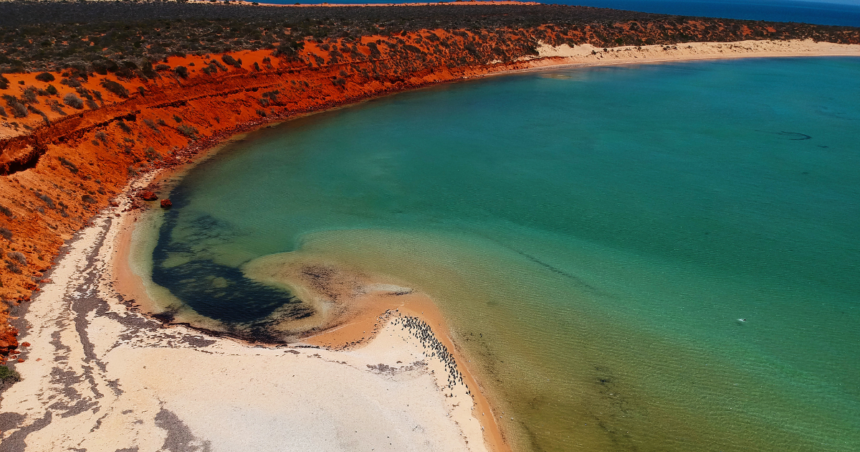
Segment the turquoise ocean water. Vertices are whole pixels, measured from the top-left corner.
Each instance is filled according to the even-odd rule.
[[[721,61],[605,68],[578,68],[505,76],[402,94],[297,120],[253,134],[193,169],[170,194],[175,207],[165,215],[153,256],[153,280],[184,301],[193,311],[249,335],[269,336],[273,312],[300,318],[311,310],[292,294],[245,279],[242,267],[259,257],[290,251],[395,279],[430,294],[450,321],[455,339],[473,362],[518,450],[768,450],[860,451],[860,82],[860,58]]]

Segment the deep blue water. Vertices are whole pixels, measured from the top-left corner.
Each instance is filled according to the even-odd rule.
[[[589,6],[676,15],[787,22],[799,22],[826,25],[836,25],[860,27],[860,2],[833,3],[808,1],[762,0],[745,1],[741,0],[569,0],[545,0],[541,3]],[[371,3],[414,3],[417,1],[377,0],[330,0],[330,4]],[[282,4],[294,4],[295,0],[264,0],[265,3]],[[323,3],[320,1],[299,1],[304,4]]]
[[[860,3],[850,4],[842,4],[818,2],[780,1],[705,0],[701,1],[657,0],[563,0],[556,3],[590,6],[677,15],[788,22],[799,22],[826,25],[860,26]]]

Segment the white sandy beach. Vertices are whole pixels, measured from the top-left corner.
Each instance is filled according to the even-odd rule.
[[[544,43],[537,49],[539,54],[532,63],[535,68],[564,65],[604,65],[649,63],[719,59],[789,57],[860,56],[860,45],[838,44],[808,40],[771,41],[767,40],[749,40],[736,42],[700,42],[672,45],[624,46],[604,49],[595,47],[589,44],[571,47],[565,44],[555,47]]]

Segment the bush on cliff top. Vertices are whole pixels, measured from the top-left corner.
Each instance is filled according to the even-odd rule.
[[[25,105],[21,102],[14,96],[10,95],[4,95],[3,98],[6,102],[7,106],[11,109],[13,116],[17,118],[22,118],[28,116],[28,111]]]
[[[18,262],[20,264],[26,266],[27,262],[26,258],[23,253],[16,251],[12,251],[14,252],[8,252],[7,255],[8,258]]]
[[[77,174],[79,170],[75,164],[67,159],[63,157],[58,157],[58,161],[65,167],[70,171],[75,174]]]
[[[21,274],[22,272],[20,268],[13,261],[6,259],[8,260],[5,260],[6,267],[9,272],[17,274]]]
[[[226,64],[233,66],[237,68],[241,68],[241,63],[242,62],[238,61],[228,54],[226,54],[222,56],[222,61]]]
[[[44,82],[51,82],[55,80],[55,77],[51,74],[47,72],[43,72],[35,76],[36,80]]]
[[[198,130],[194,127],[186,124],[182,124],[177,127],[177,130],[185,136],[192,139],[197,139]]]
[[[78,96],[73,93],[69,93],[64,96],[63,100],[64,104],[76,109],[83,109],[84,104],[82,100]]]
[[[115,81],[106,79],[103,79],[100,83],[100,85],[110,92],[122,98],[128,98],[129,94],[128,90],[122,85]]]

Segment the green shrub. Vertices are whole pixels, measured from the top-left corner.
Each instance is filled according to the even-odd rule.
[[[7,256],[8,258],[18,262],[20,264],[26,266],[27,262],[26,258],[23,253],[16,251],[12,252],[7,252]]]
[[[12,383],[20,381],[22,379],[19,373],[5,366],[0,366],[0,382],[7,383],[7,382]]]
[[[45,72],[43,72],[35,76],[36,80],[44,82],[51,82],[55,80],[55,78],[51,73]]]
[[[241,63],[228,54],[224,54],[221,59],[225,64],[233,66],[239,68],[241,67]]]
[[[12,111],[13,116],[17,118],[22,118],[28,116],[28,111],[25,105],[18,100],[15,96],[8,95],[4,95],[3,97],[7,105]]]
[[[133,131],[132,130],[121,118],[117,123],[119,127],[123,132],[127,133],[131,133]]]
[[[29,104],[33,104],[38,103],[38,97],[37,99],[38,94],[37,89],[31,86],[26,88],[22,94],[22,99],[25,103]]]
[[[145,158],[150,161],[159,160],[161,159],[160,155],[155,151],[153,147],[149,147],[145,150],[144,154]]]
[[[143,122],[154,131],[158,131],[159,130],[157,124],[153,121],[150,119],[143,119]]]
[[[193,139],[197,139],[198,130],[194,127],[189,125],[183,124],[179,126],[178,125],[177,130],[185,136]]]
[[[69,93],[64,96],[63,100],[64,104],[76,109],[83,109],[84,105],[83,101],[79,97],[73,93]]]
[[[102,87],[103,87],[110,92],[122,98],[128,98],[129,94],[128,90],[122,85],[115,81],[104,79],[100,83]]]
[[[79,170],[78,169],[72,162],[68,160],[63,157],[58,157],[58,159],[62,165],[69,169],[72,173],[77,174]]]

